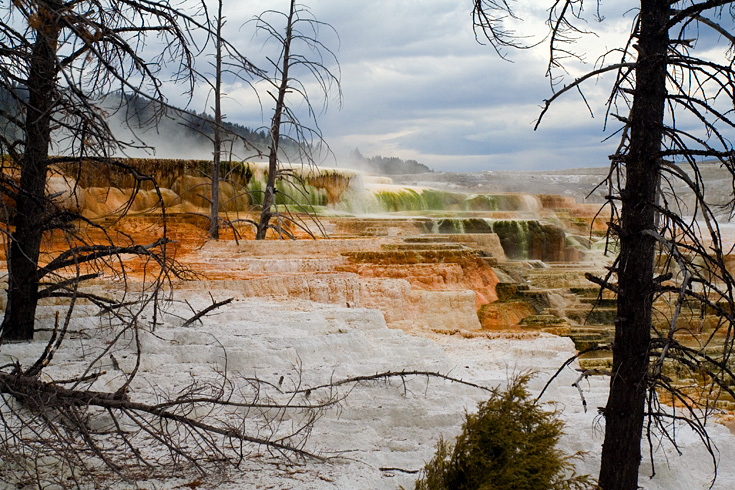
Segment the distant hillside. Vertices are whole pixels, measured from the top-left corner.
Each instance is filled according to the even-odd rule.
[[[114,130],[119,138],[126,139],[118,133],[118,128],[123,134],[127,129],[128,118],[145,129],[141,137],[147,144],[156,148],[156,156],[174,158],[211,158],[214,129],[214,116],[176,108],[166,108],[165,117],[154,126],[149,123],[155,109],[154,103],[136,96],[117,92],[106,97],[103,103],[106,107],[118,108],[114,117],[121,123]],[[267,155],[270,142],[269,133],[263,129],[254,129],[224,120],[223,125],[224,150],[232,152],[232,158],[236,160],[257,159],[259,153]],[[298,154],[298,147],[291,139],[283,137],[280,141],[280,148],[283,154],[281,158],[289,159]]]
[[[156,120],[157,108],[155,103],[140,97],[117,91],[110,94],[99,103],[106,112],[109,126],[120,141],[134,142],[138,147],[140,142],[156,150],[142,148],[125,150],[125,156],[139,158],[212,159],[213,117],[207,114],[167,107],[164,118]],[[267,130],[250,128],[224,120],[223,125],[225,130],[224,141],[225,159],[257,161],[266,159],[270,138]],[[432,169],[414,160],[403,160],[396,157],[364,156],[356,149],[349,155],[348,166],[370,173],[385,175],[432,173]],[[12,117],[20,117],[20,106],[9,93],[0,89],[0,134],[12,139],[14,127],[1,115],[6,114]],[[297,161],[299,154],[299,147],[290,138],[282,138],[280,143],[281,157],[284,161]]]
[[[144,145],[155,148],[155,153],[148,149],[133,149],[126,151],[126,156],[195,159],[210,159],[212,154],[213,119],[210,115],[173,108],[166,108],[164,118],[156,120],[157,104],[141,97],[117,91],[106,96],[98,103],[107,114],[108,124],[117,138],[122,141],[135,142],[135,146],[140,146],[141,140]],[[270,140],[268,132],[262,129],[255,130],[238,124],[225,121],[223,125],[224,129],[225,151],[231,151],[233,160],[259,159],[258,153],[267,155]],[[12,94],[0,88],[0,133],[10,141],[19,135],[13,125],[8,123],[8,118],[22,118],[21,107]],[[282,138],[280,144],[284,160],[289,160],[298,155],[297,145],[288,138]],[[21,89],[15,93],[22,99],[26,96]]]
[[[380,156],[366,157],[361,154],[358,148],[350,153],[348,163],[351,167],[368,172],[383,175],[394,175],[409,174],[430,173],[434,171],[428,167],[414,160],[405,160],[395,157],[384,157]]]

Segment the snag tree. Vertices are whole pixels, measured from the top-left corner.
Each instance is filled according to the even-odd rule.
[[[221,371],[206,379],[195,379],[169,394],[149,380],[135,382],[143,367],[147,339],[163,340],[152,333],[164,287],[173,279],[193,277],[175,262],[170,251],[162,195],[154,180],[114,156],[142,143],[116,140],[107,121],[111,111],[120,110],[132,127],[139,119],[154,125],[167,106],[163,90],[169,80],[192,91],[196,80],[192,38],[196,29],[209,32],[209,23],[197,15],[205,10],[205,3],[159,0],[16,0],[0,7],[0,92],[5,102],[0,110],[2,167],[0,185],[5,219],[0,228],[8,244],[8,296],[0,337],[4,360],[0,366],[0,479],[10,485],[67,488],[107,488],[112,478],[133,482],[140,479],[208,471],[224,462],[239,463],[255,447],[265,447],[277,454],[319,458],[303,448],[311,426],[321,412],[338,401],[332,396],[309,402],[305,396],[284,392],[274,384]],[[110,221],[94,221],[81,215],[83,193],[76,182],[93,174],[105,175],[108,171],[132,182],[133,190],[112,217],[112,221],[126,214],[139,191],[151,192],[159,202],[162,223],[160,236],[148,245],[139,244],[127,233],[113,231]],[[38,301],[47,297],[62,297],[55,321],[37,356],[32,355],[36,346],[10,345],[10,340],[34,340]],[[73,311],[81,298],[101,308],[98,315],[87,315],[89,330]],[[63,351],[71,352],[73,368],[53,366]],[[198,321],[202,315],[228,302],[223,300],[197,313],[185,325]],[[82,287],[104,274],[103,286]],[[121,94],[116,108],[109,105],[113,90]],[[138,277],[128,278],[128,260],[132,260]],[[60,250],[46,245],[50,242],[67,244]],[[287,416],[295,411],[304,416],[295,421]],[[145,110],[139,110],[139,100],[148,101]],[[68,340],[74,334],[78,351]]]
[[[594,69],[563,86],[565,63],[582,60],[582,37],[588,32],[582,0],[556,0],[550,3],[548,20],[551,54],[547,73],[554,91],[543,107],[539,123],[555,100],[570,91],[581,91],[586,81],[611,78],[613,86],[607,104],[606,121],[619,121],[620,140],[604,185],[609,189],[610,239],[617,242],[620,251],[606,278],[587,277],[618,295],[609,401],[603,410],[605,429],[599,484],[602,489],[636,490],[644,426],[653,460],[653,436],[676,441],[670,425],[683,418],[692,425],[712,452],[703,422],[721,393],[732,393],[733,314],[735,310],[734,279],[726,264],[733,249],[721,236],[718,218],[731,219],[735,201],[718,202],[707,191],[702,175],[708,166],[720,166],[735,180],[735,155],[732,144],[735,94],[734,38],[735,2],[722,0],[699,1],[643,0],[629,3],[632,22],[628,42],[601,55]],[[672,370],[701,381],[700,390],[684,389],[671,378]],[[506,3],[475,1],[475,18],[485,19],[488,12]],[[667,391],[675,402],[673,407],[662,408],[658,393]],[[600,0],[591,11],[596,21],[604,21]],[[480,25],[490,37],[496,24],[484,22]]]
[[[605,428],[599,483],[602,489],[637,489],[645,417],[651,417],[646,432],[650,442],[656,428],[659,436],[673,439],[670,424],[678,414],[660,406],[658,391],[668,391],[711,450],[703,425],[712,403],[733,381],[731,363],[735,282],[726,264],[732,245],[723,244],[717,220],[717,204],[725,204],[732,212],[732,203],[716,203],[707,193],[702,177],[703,166],[717,164],[735,176],[735,155],[728,135],[735,127],[732,110],[735,93],[732,26],[735,2],[643,0],[630,7],[636,9],[628,43],[607,54],[617,62],[603,65],[556,92],[546,103],[544,111],[561,94],[578,88],[588,78],[608,73],[615,77],[607,115],[621,122],[621,142],[611,158],[611,170],[606,184],[610,189],[610,236],[618,241],[620,251],[608,277],[591,279],[618,294],[609,400],[604,410]],[[550,15],[552,58],[549,68],[550,75],[567,49],[582,13],[575,1],[556,1]],[[696,378],[705,373],[706,392],[696,395],[677,386],[664,369],[673,363]],[[705,45],[718,38],[725,43],[721,56],[697,55],[697,39]],[[664,322],[653,308],[658,301],[671,306]],[[693,304],[699,304],[701,323],[696,325],[697,312],[682,313]],[[703,319],[712,311],[716,323],[708,331]],[[682,200],[692,194],[692,203]]]
[[[213,60],[210,64],[212,72],[208,73],[199,72],[199,76],[210,89],[213,106],[213,118],[202,117],[187,112],[186,116],[195,120],[197,125],[211,126],[212,134],[200,133],[210,140],[213,146],[213,162],[210,176],[211,182],[211,192],[209,222],[209,236],[213,239],[219,239],[221,224],[232,225],[233,221],[220,217],[221,196],[220,191],[220,183],[223,178],[222,171],[222,157],[225,152],[224,147],[228,143],[232,146],[235,140],[241,140],[245,148],[251,147],[256,148],[244,137],[228,130],[223,124],[225,116],[222,110],[222,102],[226,95],[223,90],[223,80],[228,77],[245,82],[249,82],[249,74],[266,75],[256,67],[230,43],[224,37],[223,30],[226,23],[226,19],[223,13],[223,0],[218,0],[216,4],[217,8],[214,14],[210,19],[211,25],[209,35],[210,40],[214,47]],[[232,161],[232,153],[230,149],[228,161]],[[260,156],[260,150],[256,151]]]
[[[292,140],[297,148],[296,154],[285,155],[292,162],[299,162],[303,165],[315,165],[317,156],[323,147],[327,149],[317,122],[317,111],[307,90],[305,77],[310,77],[316,83],[324,97],[324,110],[331,91],[336,88],[341,99],[341,92],[338,73],[333,72],[334,66],[338,66],[336,55],[319,38],[319,30],[327,28],[335,32],[331,26],[315,19],[307,7],[290,0],[288,12],[268,10],[255,19],[256,28],[275,44],[280,53],[275,59],[268,59],[272,69],[272,76],[265,76],[262,80],[275,104],[269,127],[268,172],[261,213],[256,228],[256,239],[263,240],[270,228],[280,237],[293,237],[292,226],[299,227],[312,234],[295,219],[288,210],[289,202],[297,203],[294,196],[284,196],[286,214],[279,210],[276,196],[279,181],[299,179],[298,174],[289,167],[282,164],[281,140]],[[296,108],[298,101],[306,107],[306,119],[310,120],[311,124],[306,123],[298,114]],[[274,24],[277,18],[285,19],[285,32]]]
[[[84,162],[92,167],[112,167],[133,177],[135,191],[121,211],[126,211],[140,188],[157,189],[152,180],[113,158],[128,146],[141,144],[122,142],[114,137],[107,121],[111,109],[102,105],[113,90],[150,101],[153,124],[161,114],[165,100],[162,74],[167,62],[171,66],[173,79],[193,88],[191,29],[200,26],[192,12],[164,1],[106,1],[22,0],[0,7],[0,45],[4,62],[0,67],[0,89],[18,110],[4,110],[5,129],[0,140],[3,154],[2,191],[5,203],[15,203],[14,227],[6,220],[8,279],[7,305],[0,332],[0,340],[28,340],[33,338],[36,307],[40,298],[50,295],[80,297],[79,284],[109,268],[121,272],[118,265],[123,254],[138,255],[152,260],[158,268],[151,291],[157,291],[170,263],[166,250],[165,224],[163,236],[153,244],[141,248],[128,240],[123,244],[117,243],[99,226],[82,218],[79,212],[80,193],[75,181]],[[67,236],[69,247],[57,256],[42,253],[43,238],[60,232]],[[92,243],[83,236],[84,227],[91,227],[108,238],[107,243]],[[63,191],[50,191],[48,179],[51,172],[64,175]],[[153,37],[160,46],[153,51],[146,43]],[[72,204],[59,205],[59,192]],[[109,306],[117,301],[96,298]],[[123,101],[116,109],[124,111],[126,107]],[[136,114],[128,114],[130,124]]]

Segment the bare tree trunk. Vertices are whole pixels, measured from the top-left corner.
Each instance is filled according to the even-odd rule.
[[[663,130],[663,115],[666,96],[667,50],[669,39],[666,24],[669,19],[669,0],[642,0],[641,4],[635,96],[630,118],[630,149],[624,162],[626,167],[626,184],[621,194],[622,210],[620,229],[620,254],[617,272],[619,284],[618,305],[613,353],[613,366],[608,403],[605,409],[605,438],[603,446],[599,484],[603,490],[634,490],[638,488],[638,475],[641,458],[641,441],[648,381],[649,351],[652,322],[652,305],[654,294],[654,264],[656,245],[654,238],[644,232],[655,230],[656,222],[655,206],[659,176],[659,163]]]
[[[33,338],[35,316],[38,299],[38,263],[43,233],[46,176],[50,137],[50,123],[54,105],[57,71],[56,50],[60,29],[55,20],[61,5],[58,0],[40,1],[38,20],[43,23],[37,28],[28,81],[29,104],[25,119],[25,131],[26,135],[23,159],[21,163],[20,190],[17,202],[16,228],[12,236],[7,260],[9,279],[5,313],[0,331],[3,340],[29,340]]]
[[[271,208],[274,204],[276,191],[275,186],[278,167],[278,153],[282,115],[285,105],[285,96],[289,86],[290,49],[293,36],[293,24],[295,9],[295,0],[291,0],[289,13],[287,21],[286,35],[283,42],[283,55],[281,71],[281,76],[275,108],[270,130],[270,139],[268,175],[261,213],[255,238],[259,240],[265,239],[270,219],[272,215]]]
[[[222,139],[221,132],[222,124],[221,101],[222,61],[222,28],[223,24],[222,11],[222,0],[218,1],[218,10],[216,40],[216,66],[214,99],[215,105],[214,146],[213,163],[211,179],[211,204],[210,227],[210,237],[213,239],[219,239],[219,192],[220,167],[222,148]]]

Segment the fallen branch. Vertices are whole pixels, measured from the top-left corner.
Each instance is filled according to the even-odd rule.
[[[184,413],[191,413],[190,407],[196,404],[207,403],[215,405],[231,405],[237,408],[258,408],[260,404],[227,403],[222,397],[202,398],[180,397],[174,401],[155,405],[133,401],[127,394],[119,391],[113,393],[89,390],[69,389],[54,383],[41,381],[35,377],[30,377],[20,373],[0,373],[0,394],[9,394],[23,405],[31,409],[44,413],[53,410],[63,414],[78,409],[86,409],[93,407],[125,414],[132,420],[138,420],[130,413],[136,413],[140,416],[153,415],[157,420],[172,422],[187,430],[193,435],[205,438],[215,434],[227,439],[264,446],[277,451],[324,462],[325,458],[299,447],[283,442],[284,438],[274,439],[251,436],[234,425],[207,423],[189,416],[174,412],[174,408],[185,408]],[[142,429],[151,430],[150,422],[136,422]],[[286,404],[276,408],[289,408]],[[127,435],[119,434],[126,440]],[[266,408],[277,407],[273,405]]]
[[[182,324],[182,327],[187,327],[200,319],[210,312],[220,307],[228,304],[234,300],[234,298],[230,298],[219,302],[213,302],[213,304],[197,313],[192,317],[188,320]]]
[[[380,467],[379,470],[385,472],[399,472],[409,474],[416,474],[420,472],[420,470],[408,470],[400,468],[392,467]]]
[[[438,372],[413,370],[411,371],[399,371],[401,372],[390,371],[368,375],[347,378],[320,385],[288,392],[286,393],[305,393],[326,388],[332,388],[343,385],[396,377],[404,378],[408,376],[424,376],[430,378],[437,378],[457,383],[490,392],[494,391],[493,389],[457,378],[442,374]]]

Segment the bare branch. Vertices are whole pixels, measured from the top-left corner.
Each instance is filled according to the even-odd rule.
[[[194,322],[198,321],[212,311],[216,309],[226,305],[232,302],[235,298],[231,298],[218,302],[214,302],[206,308],[198,312],[188,320],[182,324],[182,327],[187,327],[194,323]]]

